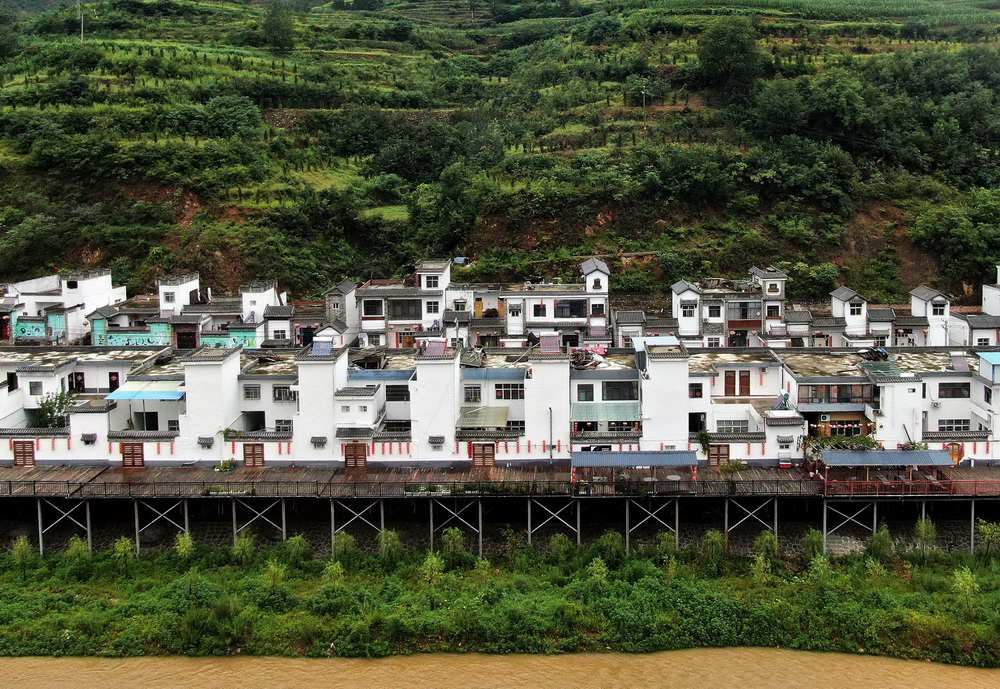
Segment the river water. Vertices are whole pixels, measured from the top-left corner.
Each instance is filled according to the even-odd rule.
[[[1000,671],[946,666],[922,662],[846,655],[749,648],[745,649],[702,649],[641,655],[595,654],[548,656],[423,655],[373,660],[336,659],[322,660],[274,658],[144,658],[122,659],[78,658],[0,658],[0,686],[30,689],[271,689],[557,689],[729,688],[744,689],[997,689],[1000,685]]]

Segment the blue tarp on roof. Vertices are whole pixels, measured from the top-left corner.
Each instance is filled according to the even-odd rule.
[[[135,400],[166,401],[179,400],[185,398],[185,393],[179,389],[183,385],[183,381],[129,381],[108,395],[105,399],[115,401]]]
[[[675,451],[643,451],[621,452],[602,451],[590,452],[571,452],[571,467],[576,468],[618,468],[651,466],[656,467],[677,467],[696,466],[698,463],[696,451],[677,450]]]
[[[953,466],[954,464],[949,452],[944,450],[849,450],[830,449],[822,451],[822,460],[828,466]]]
[[[988,363],[992,365],[1000,365],[1000,352],[996,351],[992,351],[988,352],[978,352],[979,356]]]

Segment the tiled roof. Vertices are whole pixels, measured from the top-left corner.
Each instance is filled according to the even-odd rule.
[[[928,301],[937,298],[949,299],[948,295],[936,289],[923,285],[921,285],[910,291],[910,295],[914,296],[924,301]]]
[[[672,285],[671,288],[675,293],[679,294],[689,290],[699,294],[703,293],[702,292],[701,288],[694,284],[684,280],[679,280]]]
[[[786,279],[788,278],[787,274],[773,266],[769,266],[763,269],[762,269],[755,266],[751,268],[750,273],[763,279]]]
[[[812,315],[809,310],[799,309],[785,311],[785,317],[784,315],[786,323],[810,323],[813,319]]]
[[[623,311],[615,311],[615,322],[620,325],[642,324],[646,322],[646,317],[644,312],[639,310],[627,310]]]
[[[582,274],[586,275],[595,271],[599,271],[610,276],[610,272],[607,263],[600,259],[595,257],[592,257],[583,262],[580,267]]]
[[[868,308],[868,317],[869,321],[878,322],[890,322],[895,320],[895,311],[890,307]]]
[[[847,301],[856,298],[864,299],[854,290],[846,286],[841,286],[830,293],[830,296],[842,301]]]
[[[265,307],[264,314],[264,318],[289,318],[295,314],[295,308],[291,305],[269,305]]]

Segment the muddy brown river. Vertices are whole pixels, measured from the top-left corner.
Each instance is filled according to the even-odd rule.
[[[461,689],[612,689],[737,687],[741,689],[988,689],[1000,688],[1000,671],[954,667],[915,661],[767,649],[702,649],[641,655],[591,654],[552,656],[425,655],[373,660],[334,659],[324,660],[273,658],[145,658],[123,659],[77,658],[0,658],[0,685],[27,689],[259,689],[346,689],[350,688]]]

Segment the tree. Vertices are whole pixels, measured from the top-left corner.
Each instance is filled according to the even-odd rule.
[[[292,49],[294,45],[294,33],[293,18],[291,12],[285,3],[278,0],[272,0],[268,4],[261,26],[261,32],[264,43],[276,50],[284,51]]]
[[[64,428],[67,424],[67,412],[72,400],[72,396],[65,392],[58,393],[49,393],[40,399],[37,415],[37,423],[39,427],[46,428]]]
[[[752,23],[746,18],[733,16],[720,19],[707,29],[699,41],[698,52],[701,76],[706,84],[717,89],[725,98],[734,98],[747,95],[757,77],[762,74],[764,65],[763,56],[756,43],[757,33]]]

